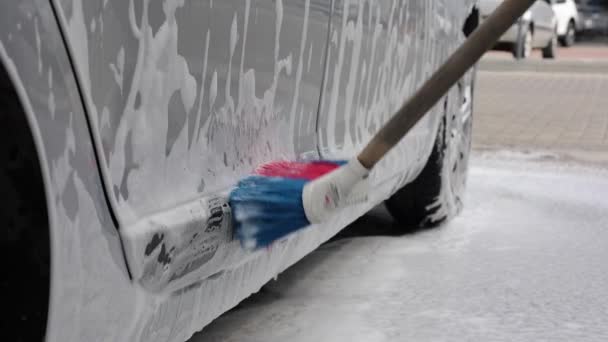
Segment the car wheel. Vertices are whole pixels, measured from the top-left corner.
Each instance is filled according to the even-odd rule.
[[[533,33],[530,28],[526,28],[521,37],[519,39],[522,41],[514,44],[513,43],[512,53],[515,58],[527,59],[532,53],[533,47]],[[522,51],[521,56],[517,50],[521,44]]]
[[[558,34],[554,33],[549,43],[546,47],[542,49],[542,57],[546,59],[552,59],[556,57],[557,41],[557,35]]]
[[[403,232],[435,227],[454,216],[461,210],[465,187],[472,136],[472,104],[474,89],[475,69],[464,79],[469,78],[470,82],[460,81],[459,86],[462,101],[455,103],[449,103],[452,99],[447,97],[444,103],[444,114],[439,127],[432,152],[425,166],[416,179],[399,190],[385,202],[387,210],[399,224]]]
[[[12,337],[11,341],[44,341],[48,311],[50,280],[50,237],[48,227],[48,218],[40,165],[27,121],[19,103],[17,95],[1,65],[0,66],[0,117],[2,118],[0,126],[0,192],[4,200],[0,209],[0,220],[2,227],[0,234],[0,257],[4,261],[0,286],[0,291],[6,295],[0,310],[0,320],[3,326],[2,333]]]
[[[560,42],[563,46],[568,47],[572,46],[575,42],[575,34],[576,36],[575,23],[572,21],[570,21],[565,35],[561,37]]]

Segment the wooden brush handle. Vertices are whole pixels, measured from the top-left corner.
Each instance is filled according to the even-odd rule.
[[[491,48],[507,29],[515,23],[536,0],[505,0],[469,37],[432,76],[399,110],[378,132],[358,156],[358,158],[362,165],[369,169],[373,168],[380,159],[406,135],[410,130],[447,92],[482,56],[485,52]]]

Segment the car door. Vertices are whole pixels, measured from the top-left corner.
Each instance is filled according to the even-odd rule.
[[[552,6],[555,0],[537,0],[533,5],[531,9],[534,26],[534,47],[544,47],[548,45],[555,32],[555,15]]]
[[[399,107],[436,69],[447,56],[465,37],[451,26],[466,17],[473,7],[473,2],[466,3],[450,1],[414,1],[392,0],[383,1],[361,0],[335,0],[330,29],[326,81],[324,85],[319,121],[320,153],[327,158],[351,158],[360,150]],[[371,176],[375,191],[373,195],[383,199],[416,176],[426,161],[434,142],[440,117],[443,113],[443,102],[431,111],[374,170]],[[449,43],[435,44],[440,41]]]
[[[180,286],[201,276],[196,271],[206,265],[205,274],[213,274],[231,254],[229,212],[221,196],[241,177],[263,162],[283,158],[293,159],[317,154],[316,119],[324,67],[329,14],[329,0],[202,0],[198,1],[100,0],[61,0],[58,6],[80,81],[94,139],[102,157],[102,170],[110,203],[118,219],[126,255],[133,276],[155,291],[166,290],[172,282]]]

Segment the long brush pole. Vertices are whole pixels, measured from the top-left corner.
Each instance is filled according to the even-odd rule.
[[[525,12],[536,0],[506,0],[486,19],[431,77],[399,110],[380,130],[372,139],[357,157],[360,163],[367,169],[372,169],[380,159],[394,147],[411,129],[440,99],[496,42],[500,37],[518,18],[522,16]]]
[[[369,183],[366,178],[370,171],[411,129],[424,115],[481,57],[499,38],[536,0],[505,0],[488,19],[486,19],[431,77],[399,110],[377,133],[359,155],[341,166],[312,180],[292,176],[309,169],[318,171],[327,167],[319,164],[314,164],[301,168],[292,169],[291,164],[274,164],[270,169],[280,169],[285,176],[253,176],[241,181],[231,193],[230,200],[235,216],[237,235],[246,248],[256,248],[269,245],[274,241],[308,225],[323,222],[330,217],[335,210],[366,199]]]
[[[383,158],[440,99],[482,56],[485,52],[491,48],[500,37],[536,0],[505,0],[467,39],[432,76],[399,110],[379,131],[356,158],[351,159],[346,165],[309,183],[304,187],[302,195],[303,204],[306,216],[311,223],[321,223],[337,209],[348,204],[352,193],[364,199],[359,193],[367,193],[365,179],[370,170]]]

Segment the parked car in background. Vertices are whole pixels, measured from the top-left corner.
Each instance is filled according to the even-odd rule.
[[[2,332],[13,341],[77,341],[182,342],[376,205],[385,202],[404,230],[435,226],[455,215],[461,208],[471,142],[474,69],[467,73],[371,173],[369,201],[344,210],[322,225],[311,226],[262,250],[246,252],[232,236],[232,217],[225,197],[237,181],[265,162],[285,158],[290,160],[351,158],[478,25],[479,15],[475,0],[395,1],[266,0],[128,1],[122,0],[0,1],[0,191],[2,195],[0,249],[4,267],[0,284],[7,297],[1,305]],[[550,35],[536,28],[534,42],[549,42]]]
[[[581,33],[587,35],[601,35],[608,36],[608,0],[576,0],[581,23]]]
[[[561,45],[568,47],[573,45],[575,43],[576,33],[581,29],[581,22],[575,1],[573,0],[555,0],[552,6],[556,16],[557,22],[557,34]]]
[[[530,56],[533,49],[541,49],[543,58],[555,58],[557,46],[557,19],[552,6],[555,0],[537,0],[532,6],[499,40],[495,48],[498,49],[511,51],[515,58],[526,58]],[[482,20],[489,16],[503,0],[480,0],[479,6]]]

